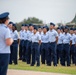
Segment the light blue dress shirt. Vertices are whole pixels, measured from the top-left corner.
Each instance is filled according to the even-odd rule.
[[[72,34],[71,37],[72,45],[76,44],[75,43],[76,35],[74,34]]]
[[[63,39],[62,37],[63,41],[63,44],[68,44],[66,43],[70,44],[71,38],[71,36],[68,32],[67,34],[63,33]]]
[[[39,41],[40,39],[41,41],[41,37],[38,33],[34,34],[33,32],[32,39],[31,37],[33,44],[34,42],[38,43]]]
[[[49,36],[47,31],[45,35],[44,32],[41,36],[41,42],[44,43],[48,43],[49,41]]]
[[[28,31],[25,30],[24,33],[24,40],[28,40]]]
[[[56,37],[58,37],[58,35],[57,31],[53,29],[54,30],[50,30],[48,31],[49,39],[50,44],[51,42],[55,42],[56,41]]]
[[[19,39],[19,35],[16,29],[13,33],[12,31],[12,36],[13,40],[18,40]]]
[[[7,46],[6,43],[6,39],[11,38],[11,36],[9,28],[4,24],[0,24],[0,54],[10,53],[10,46]]]
[[[32,39],[33,31],[31,32],[32,31],[28,31],[27,35],[28,41],[30,41],[31,43]]]
[[[19,40],[24,40],[24,38],[25,30],[21,30],[20,33],[19,38],[21,39]]]
[[[61,33],[59,34],[58,35],[58,40],[57,44],[62,44],[63,42],[63,34]]]

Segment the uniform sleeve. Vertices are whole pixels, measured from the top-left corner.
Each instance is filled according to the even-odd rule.
[[[5,39],[11,38],[10,29],[9,31],[8,27],[5,33]]]

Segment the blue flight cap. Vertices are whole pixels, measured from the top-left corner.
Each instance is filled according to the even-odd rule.
[[[5,13],[0,14],[0,19],[8,18],[9,12],[5,12]]]
[[[63,30],[65,27],[63,26],[59,27]]]
[[[43,29],[48,27],[44,26],[43,25]]]
[[[30,22],[29,26],[33,26],[32,22],[31,24]]]
[[[25,26],[25,24],[22,24],[22,26]]]
[[[13,25],[13,22],[9,21],[11,22],[8,23]]]
[[[65,29],[69,29],[68,26],[65,26]]]
[[[13,22],[13,26],[16,26],[15,22],[14,24]]]
[[[26,24],[24,25],[28,27],[30,25]]]
[[[74,30],[74,28],[70,28],[70,30]]]
[[[50,25],[56,26],[55,25],[55,24],[51,22]]]
[[[48,32],[49,29],[48,26],[43,26],[43,29],[46,28]]]
[[[60,27],[56,28],[61,30],[61,28]]]
[[[34,25],[34,30],[38,30],[37,26]]]
[[[42,29],[43,27],[44,26],[39,26],[37,27]]]
[[[41,26],[38,26],[38,28],[41,28]]]

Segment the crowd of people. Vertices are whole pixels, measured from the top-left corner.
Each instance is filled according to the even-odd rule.
[[[26,63],[31,65],[29,66],[33,66],[35,65],[39,67],[41,62],[43,64],[49,66],[51,66],[51,65],[53,61],[53,65],[56,66],[59,64],[61,64],[63,66],[70,66],[72,64],[76,65],[76,28],[68,28],[67,26],[63,26],[56,28],[55,29],[55,24],[51,22],[49,28],[47,25],[36,27],[38,26],[31,24],[33,23],[29,24],[22,24],[20,32],[17,31],[17,28],[15,23],[11,22],[9,22],[9,12],[5,12],[5,13],[0,14],[0,75],[5,75],[7,74],[8,64],[12,65],[13,62],[16,66],[18,63],[18,54],[19,56],[19,60],[23,61],[21,62],[26,62]],[[18,52],[18,46],[19,48],[19,55]]]
[[[10,29],[11,37],[14,41],[12,45],[10,47],[11,52],[10,56],[10,60],[9,64],[12,64],[14,62],[15,65],[19,64],[18,63],[18,45],[19,47],[19,60],[22,60],[22,62],[26,62],[26,63],[31,65],[29,66],[34,66],[36,63],[36,66],[40,66],[40,61],[42,64],[46,64],[47,66],[51,66],[52,61],[53,63],[53,65],[56,66],[60,63],[63,66],[70,66],[71,64],[75,64],[76,66],[76,29],[74,28],[70,28],[66,26],[61,26],[57,28],[55,28],[55,24],[51,22],[49,27],[46,25],[42,26],[38,26],[31,24],[33,23],[29,24],[22,24],[20,32],[18,33],[16,26],[13,22],[9,22],[8,27]],[[41,56],[41,60],[40,58]]]

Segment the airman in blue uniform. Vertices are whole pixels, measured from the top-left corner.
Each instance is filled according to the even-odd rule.
[[[63,36],[63,33],[62,35],[61,28],[59,26],[57,29],[58,34],[58,38],[57,47],[57,62],[59,65],[59,61],[60,59],[60,64],[62,64],[62,56],[63,44],[63,38],[62,40]]]
[[[62,52],[63,50],[62,54],[63,52],[62,56],[63,60],[62,58],[62,66],[66,66],[65,62],[67,61],[67,66],[70,66],[70,48],[71,40],[71,36],[68,32],[69,29],[66,25],[64,30],[63,37],[63,48]]]
[[[24,37],[24,43],[23,56],[23,61],[27,62],[27,58],[28,54],[27,55],[28,51],[28,24],[25,24],[25,28]]]
[[[48,41],[49,37],[48,32],[49,28],[46,26],[44,26],[43,29],[43,34],[41,34],[41,56],[42,64],[45,64],[45,61],[47,65],[48,54],[49,49],[48,51],[49,48],[49,39]]]
[[[57,66],[57,51],[56,50],[58,38],[58,34],[56,30],[53,28],[55,28],[55,24],[54,23],[50,23],[50,30],[48,31],[49,37],[49,49],[48,60],[47,64],[48,62],[48,66],[51,66],[51,62],[53,61],[53,65],[56,66]]]
[[[75,45],[74,56],[74,63],[76,67],[76,37],[75,40]]]
[[[14,63],[16,66],[18,63],[18,59],[17,61],[18,57],[18,49],[19,37],[17,30],[17,28],[15,24],[13,24],[12,31],[13,31],[12,34],[12,38],[14,41],[12,45],[11,44],[12,49],[11,47],[12,51],[11,49],[12,53],[12,58],[10,59],[12,62],[11,61],[11,65],[13,61]]]
[[[31,40],[32,38],[32,46],[30,47],[32,47],[31,51],[32,55],[32,59],[31,66],[32,66],[36,65],[34,64],[37,63],[36,66],[40,66],[40,53],[39,44],[41,44],[41,37],[37,32],[38,28],[37,30],[37,27],[34,27],[34,29],[33,34]]]
[[[30,64],[31,62],[31,46],[32,42],[31,38],[33,33],[33,28],[34,30],[33,24],[29,24],[29,26],[28,37],[27,50],[27,64]]]
[[[72,64],[75,64],[75,60],[76,52],[75,54],[76,49],[75,51],[75,45],[76,35],[74,33],[74,28],[70,28],[71,40],[72,42],[70,46],[70,63],[72,60]]]
[[[75,66],[76,64],[76,39],[75,41]],[[76,36],[76,28],[74,28],[74,33]]]
[[[9,22],[8,27],[10,30],[11,38],[12,36],[13,31],[12,28],[14,23],[13,22]],[[10,53],[11,51],[10,55],[10,59],[9,64],[12,64],[12,44],[10,47]]]
[[[20,33],[19,37],[20,41],[19,46],[19,60],[22,60],[23,55],[24,43],[24,38],[25,28],[25,24],[22,24]]]
[[[42,27],[43,26],[39,26],[38,28],[38,32],[40,36],[43,34]],[[40,46],[40,56],[41,54],[41,44]],[[41,61],[42,63],[42,60]]]
[[[9,16],[8,18],[9,13],[7,12],[0,14],[0,75],[7,75],[7,71],[10,57],[10,46],[13,42],[13,39],[11,39],[11,36],[9,28],[7,26],[9,22]]]

